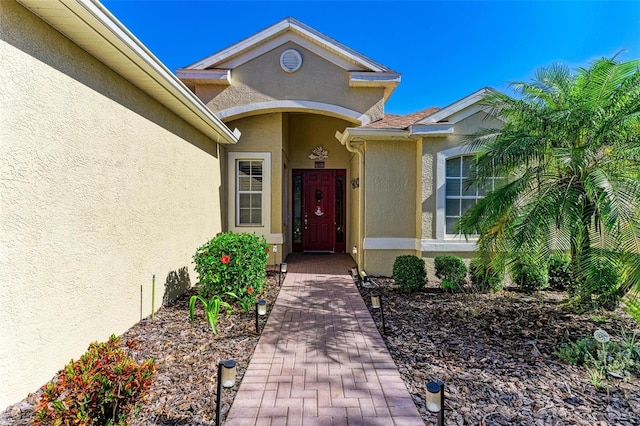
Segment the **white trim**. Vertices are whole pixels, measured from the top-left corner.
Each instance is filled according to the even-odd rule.
[[[370,87],[391,86],[395,86],[399,84],[401,80],[401,74],[389,72],[365,72],[353,71],[349,73],[349,87]]]
[[[436,179],[436,240],[440,241],[445,239],[445,213],[446,195],[445,191],[446,175],[446,162],[447,158],[471,153],[467,146],[458,146],[437,152]]]
[[[344,133],[336,132],[335,136],[343,145],[348,141],[352,141],[357,138],[369,140],[411,140],[411,133],[409,130],[389,128],[346,128]]]
[[[176,76],[184,82],[190,82],[202,84],[209,84],[230,86],[231,80],[231,70],[215,69],[198,70],[180,69],[176,71]]]
[[[412,135],[418,135],[426,137],[433,136],[439,136],[453,134],[454,132],[454,128],[453,124],[447,123],[443,123],[439,124],[417,125],[410,126],[410,130]]]
[[[276,100],[242,105],[215,112],[222,120],[228,121],[250,115],[278,111],[300,111],[320,113],[349,121],[361,123],[362,126],[371,122],[370,117],[357,111],[336,105],[320,102],[301,100]]]
[[[445,120],[447,121],[456,122],[464,119],[484,109],[480,105],[476,105],[488,94],[496,91],[491,88],[485,87],[467,96],[432,114],[417,122],[416,124],[430,124]],[[463,111],[468,108],[470,108],[468,111]],[[475,108],[471,108],[469,107],[475,106]]]
[[[363,242],[363,249],[368,250],[420,250],[420,240],[413,238],[365,238]]]
[[[229,129],[163,64],[122,24],[101,4],[96,0],[80,0],[70,1],[62,0],[42,2],[41,0],[19,0],[21,4],[62,33],[69,39],[186,121],[218,143],[231,144],[237,143],[237,139]]]
[[[475,241],[466,241],[444,240],[421,239],[420,250],[423,252],[472,252],[477,251],[477,245]]]
[[[259,235],[267,236],[271,236],[271,183],[272,179],[271,170],[271,152],[240,152],[234,151],[228,153],[228,161],[227,165],[228,173],[228,229],[237,232],[254,232]],[[236,221],[237,194],[236,187],[236,165],[239,160],[263,160],[263,190],[262,197],[263,219],[261,226],[237,226]]]
[[[316,45],[325,51],[323,56],[330,52],[332,57],[341,57],[366,70],[377,72],[391,71],[386,67],[347,47],[293,18],[289,17],[225,49],[186,67],[190,69],[201,69],[215,67],[233,59],[237,63],[236,58],[242,56],[242,64],[260,55],[262,45],[269,44],[271,40],[284,34],[288,41],[293,41],[295,36],[296,41],[308,40],[305,47]],[[353,66],[345,69],[353,70]]]

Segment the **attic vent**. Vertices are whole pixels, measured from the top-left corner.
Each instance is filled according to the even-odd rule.
[[[288,49],[282,53],[280,59],[280,63],[283,70],[287,72],[292,73],[296,71],[301,67],[302,63],[302,57],[299,52],[293,49]]]

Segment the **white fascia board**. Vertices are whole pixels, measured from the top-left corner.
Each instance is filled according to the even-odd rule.
[[[368,128],[348,128],[341,134],[341,138],[340,140],[343,145],[345,141],[379,140],[413,140],[410,130],[400,129],[390,129]]]
[[[199,130],[216,142],[223,144],[235,144],[238,140],[232,131],[217,117],[121,23],[97,0],[52,0],[45,2],[38,0],[17,0],[24,6],[86,51]]]
[[[430,137],[445,136],[454,133],[454,125],[450,123],[443,123],[439,124],[417,125],[410,126],[410,130],[412,135],[417,135],[425,137]]]
[[[176,76],[184,82],[191,82],[201,84],[208,84],[229,86],[231,81],[231,70],[213,69],[200,70],[178,69],[176,72]]]
[[[212,55],[186,67],[188,69],[203,69],[211,67],[216,67],[233,59],[234,64],[243,63],[258,56],[248,52],[289,31],[328,51],[346,59],[364,69],[376,72],[391,71],[386,67],[345,46],[292,18],[287,18],[235,44]],[[240,62],[234,59],[239,56],[244,56]],[[261,54],[263,49],[259,49],[256,53]]]
[[[399,84],[401,80],[401,74],[389,72],[364,72],[354,71],[349,73],[349,83],[350,87],[370,87],[391,86],[395,86]]]
[[[488,94],[496,91],[491,88],[483,88],[461,99],[417,122],[416,124],[429,124],[438,122],[449,118],[455,114],[478,103]],[[483,109],[479,106],[475,109],[465,116],[465,118]]]

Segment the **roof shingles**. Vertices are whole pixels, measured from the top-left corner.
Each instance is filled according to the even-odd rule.
[[[385,114],[385,116],[381,119],[363,126],[360,128],[390,129],[405,129],[432,114],[440,110],[439,108],[432,107],[413,113],[405,115]]]

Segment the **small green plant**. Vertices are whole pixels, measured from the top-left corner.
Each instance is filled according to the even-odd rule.
[[[245,313],[248,313],[251,308],[255,305],[255,300],[254,291],[253,287],[249,287],[242,295],[242,297],[234,293],[229,292],[228,295],[238,301],[242,308]]]
[[[86,353],[77,361],[72,361],[59,373],[53,381],[47,384],[35,410],[35,417],[30,421],[32,425],[40,426],[51,425],[100,425],[119,426],[126,425],[129,419],[138,411],[140,403],[150,388],[156,368],[153,358],[139,365],[120,347],[120,338],[112,335],[106,343],[91,343]],[[127,342],[128,347],[135,347],[137,343]]]
[[[562,291],[567,290],[571,295],[575,290],[575,284],[571,268],[571,259],[569,255],[565,253],[553,253],[548,260],[548,284],[551,289]]]
[[[228,232],[219,235],[197,249],[194,259],[195,269],[199,276],[197,285],[200,295],[207,300],[216,295],[222,297],[234,295],[242,307],[252,306],[255,301],[255,295],[260,293],[266,281],[266,270],[269,248],[264,237],[253,234]]]
[[[556,351],[556,355],[566,362],[575,365],[584,365],[595,388],[604,387],[603,381],[608,375],[618,377],[627,377],[632,373],[638,374],[640,370],[640,342],[636,333],[630,333],[622,329],[617,338],[612,338],[603,330],[595,330],[593,337],[584,338],[576,342],[571,342],[564,344]]]
[[[445,280],[441,282],[441,288],[445,290],[446,291],[452,292],[458,289],[458,287],[454,282]]]
[[[214,334],[217,334],[217,324],[221,306],[227,309],[227,317],[231,312],[232,308],[231,305],[225,302],[217,295],[210,298],[208,300],[199,295],[193,295],[190,299],[189,305],[190,319],[192,321],[194,320],[195,310],[195,305],[197,301],[200,301],[203,305],[205,309],[205,314],[207,319]]]
[[[459,256],[445,255],[440,255],[435,257],[434,263],[435,269],[435,276],[443,280],[454,283],[456,287],[461,287],[465,284],[467,271],[464,261]]]
[[[423,289],[427,281],[424,260],[412,255],[403,255],[396,257],[393,267],[393,278],[403,292],[409,293],[419,291]]]
[[[504,282],[504,274],[502,270],[497,270],[485,260],[479,257],[478,257],[471,260],[469,268],[470,281],[476,290],[480,292],[495,291],[503,290]]]
[[[625,311],[639,323],[640,323],[640,301],[638,298],[634,299],[627,297],[624,301]]]
[[[527,256],[523,256],[511,265],[511,274],[514,281],[521,289],[527,292],[531,292],[543,289],[547,286],[548,278],[546,265],[537,263],[532,259]]]

